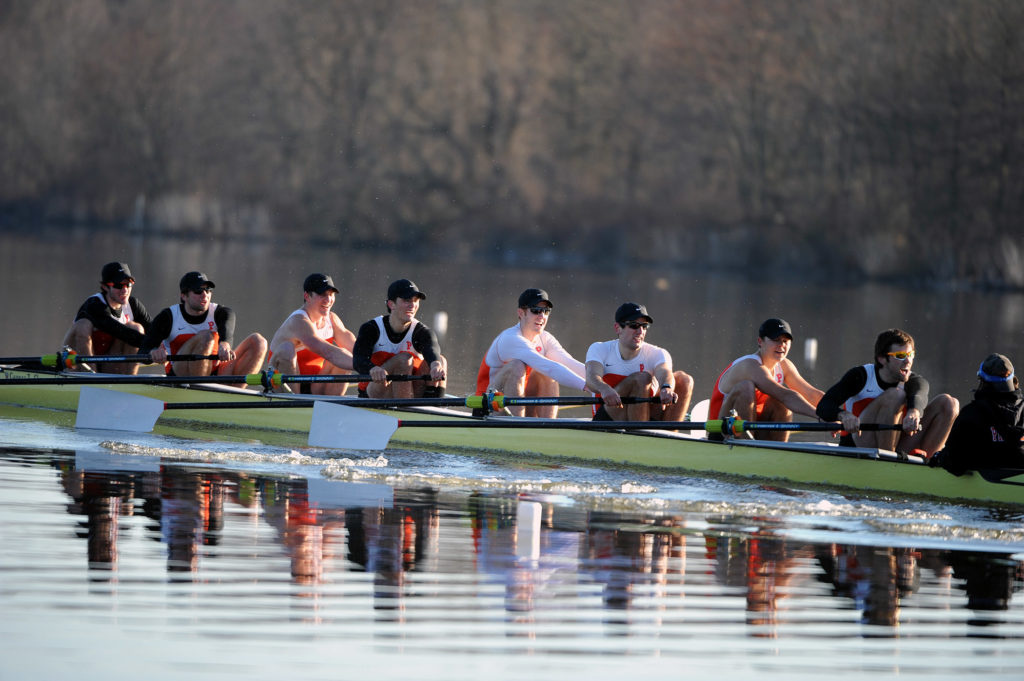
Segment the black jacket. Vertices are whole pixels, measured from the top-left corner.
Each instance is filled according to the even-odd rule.
[[[975,393],[974,399],[961,410],[953,426],[945,447],[939,458],[940,465],[958,476],[968,470],[995,468],[1024,468],[1024,396],[1019,388],[1011,392],[996,392],[983,384]]]

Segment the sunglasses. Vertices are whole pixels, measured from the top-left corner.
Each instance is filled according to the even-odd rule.
[[[116,284],[111,282],[106,283],[107,286],[114,289],[124,290],[125,289],[131,288],[134,282],[129,280],[127,280]]]
[[[551,308],[547,307],[531,307],[528,308],[530,312],[536,315],[551,315]]]
[[[637,322],[628,322],[624,324],[624,327],[634,330],[644,329],[645,330],[651,325],[647,323]]]
[[[189,290],[195,294],[200,294],[212,291],[209,287],[194,287]]]
[[[908,359],[913,359],[916,353],[913,351],[901,351],[897,352],[888,352],[887,355],[896,359],[900,361],[905,361]]]

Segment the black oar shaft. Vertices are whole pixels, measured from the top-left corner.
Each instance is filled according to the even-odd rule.
[[[105,355],[78,355],[72,352],[65,352],[39,356],[7,357],[0,357],[0,364],[40,364],[51,368],[64,367],[68,364],[75,365],[86,363],[125,363],[134,362],[150,364],[154,363],[149,354]],[[212,360],[218,359],[218,355],[183,354],[167,356],[167,361],[189,361]]]
[[[83,372],[50,377],[22,377],[0,378],[0,385],[58,385],[71,384],[172,385],[205,383],[262,385],[263,374],[237,375],[183,376],[170,376],[150,374],[128,375],[108,375],[98,376]],[[342,374],[338,375],[309,376],[303,375],[283,375],[279,377],[285,382],[325,383],[330,382],[368,382],[372,379],[367,375]],[[429,376],[419,376],[389,375],[387,380],[396,381],[429,380]]]
[[[292,407],[311,407],[318,401],[363,408],[391,408],[428,406],[437,407],[467,407],[467,398],[456,397],[434,398],[425,397],[417,398],[404,398],[386,399],[347,397],[323,397],[319,399],[297,399],[281,397],[276,399],[268,397],[265,401],[199,402],[178,402],[165,404],[165,409],[202,409],[206,408],[221,409],[248,408],[259,408],[271,406]],[[600,403],[600,398],[586,397],[577,398],[541,398],[545,399],[561,399],[568,400],[557,404],[591,404]],[[623,398],[627,403],[631,401],[643,402],[653,398]],[[519,421],[520,427],[533,421]],[[566,424],[576,422],[565,419]],[[479,423],[482,421],[471,421],[468,423]]]

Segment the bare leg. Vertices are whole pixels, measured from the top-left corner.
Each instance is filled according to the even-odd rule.
[[[532,371],[527,381],[525,395],[532,397],[559,397],[559,385],[555,380],[536,371]],[[556,418],[558,413],[558,405],[536,405],[526,407],[526,415],[541,418]]]
[[[93,350],[92,335],[94,327],[91,321],[87,319],[80,319],[73,323],[66,333],[63,342],[63,346],[68,347],[80,356],[89,356],[94,354]],[[71,370],[78,370],[77,366]]]
[[[792,422],[793,414],[785,405],[773,398],[769,397],[765,404],[761,414],[757,417],[756,421],[775,422]],[[789,440],[790,432],[785,430],[767,431],[754,431],[754,437],[759,440],[786,442]]]
[[[185,341],[175,354],[191,354],[208,355],[215,354],[217,350],[217,345],[214,334],[208,331],[203,331]],[[171,363],[174,374],[180,376],[206,376],[211,375],[213,366],[212,360],[197,360],[195,361],[176,361]]]
[[[605,405],[605,410],[613,421],[648,421],[656,409],[660,418],[662,407],[656,404],[641,403],[639,404],[626,404],[617,407]],[[616,392],[623,397],[645,397],[650,396],[655,386],[654,376],[647,371],[632,374],[623,379],[615,388]]]
[[[898,422],[903,412],[905,405],[905,392],[892,388],[885,391],[866,406],[859,416],[861,423],[894,424]],[[863,431],[853,434],[854,443],[859,447],[876,448],[894,451],[896,447],[899,431]]]
[[[395,381],[381,385],[372,381],[367,387],[367,395],[372,398],[385,399],[405,399],[414,397],[413,382],[405,381]],[[389,375],[411,375],[413,371],[414,358],[406,353],[400,353],[385,361],[381,366]]]
[[[350,385],[348,382],[328,382],[326,383],[313,383],[310,390],[311,394],[322,395],[342,396],[346,393]],[[325,360],[319,375],[339,375],[352,374],[352,371],[338,367],[330,362]]]
[[[141,364],[137,362],[123,362],[117,363],[111,362],[100,365],[99,370],[108,373],[136,375]],[[112,343],[106,354],[115,355],[126,355],[138,353],[138,347],[129,345],[125,342],[115,338]],[[140,333],[144,333],[144,328],[136,322],[127,322],[126,326],[132,328]]]
[[[651,404],[649,408],[651,420],[672,421],[682,421],[688,412],[691,401],[693,388],[693,378],[682,371],[675,371],[673,375],[675,384],[675,392],[678,396],[678,400],[674,404],[663,406],[656,404]],[[655,390],[660,386],[652,386]]]
[[[712,417],[718,419],[726,419],[734,409],[739,418],[745,420],[752,420],[756,417],[755,404],[756,389],[753,381],[745,380],[737,383],[730,392],[725,395],[719,414]]]
[[[953,423],[959,412],[959,401],[948,394],[940,394],[932,399],[928,404],[922,416],[920,430],[913,435],[903,434],[899,440],[899,447],[901,451],[908,452],[914,449],[923,449],[929,457],[942,449],[949,434]]]
[[[256,373],[263,365],[267,350],[267,341],[261,334],[253,333],[244,339],[238,346],[234,348],[235,358],[227,362],[223,362],[218,366],[217,375],[246,375]],[[213,352],[217,351],[215,346]]]
[[[526,365],[522,362],[515,359],[505,364],[496,372],[492,374],[488,390],[497,392],[510,397],[523,397],[526,393]],[[522,406],[513,406],[508,408],[513,416],[524,416],[526,409]]]

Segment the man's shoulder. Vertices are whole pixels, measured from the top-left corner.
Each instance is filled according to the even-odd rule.
[[[735,359],[727,369],[726,371],[730,373],[737,373],[747,375],[768,372],[768,368],[762,362],[759,356],[755,354],[748,354]]]

